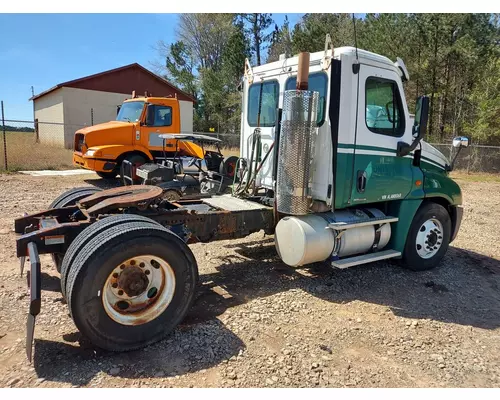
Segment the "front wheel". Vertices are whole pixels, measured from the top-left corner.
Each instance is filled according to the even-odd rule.
[[[414,218],[409,231],[403,255],[403,265],[407,268],[416,271],[422,271],[431,269],[437,266],[443,258],[449,246],[451,231],[451,222],[450,215],[444,207],[435,203],[426,203],[420,207]]]
[[[137,154],[132,155],[128,156],[124,159],[128,161],[132,164],[132,176],[130,177],[133,181],[134,186],[141,183],[141,179],[136,175],[136,169],[145,163],[146,163],[146,159],[142,156]],[[125,174],[126,174],[125,169],[123,162],[120,165],[120,174],[122,182],[124,186],[131,185],[131,183],[128,179],[124,178]]]
[[[176,235],[165,228],[142,222],[129,222],[113,226],[95,236],[83,246],[74,260],[69,272],[66,290],[70,313],[78,329],[95,345],[104,349],[114,351],[126,351],[140,348],[160,340],[174,329],[185,317],[193,300],[198,276],[196,260],[188,246]]]
[[[118,174],[119,173],[115,170],[114,170],[110,172],[100,172],[102,171],[97,172],[97,174],[100,178],[108,180],[115,179]]]

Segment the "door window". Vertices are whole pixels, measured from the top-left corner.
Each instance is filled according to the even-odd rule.
[[[374,133],[399,137],[403,135],[405,127],[404,118],[404,112],[401,99],[398,88],[397,82],[380,78],[370,77],[366,81],[366,103],[365,118],[368,129]]]
[[[154,122],[152,126],[156,127],[160,127],[169,126],[172,124],[172,108],[168,106],[156,105],[154,105]]]

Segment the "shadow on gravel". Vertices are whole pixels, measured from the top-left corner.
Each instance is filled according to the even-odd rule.
[[[451,247],[441,265],[431,271],[417,272],[407,270],[399,266],[397,262],[382,262],[340,270],[332,269],[326,262],[300,268],[288,267],[279,260],[273,244],[262,242],[249,242],[236,246],[231,244],[238,255],[227,256],[210,261],[221,262],[217,273],[201,275],[202,289],[187,319],[196,322],[211,319],[233,306],[258,298],[293,289],[301,289],[317,297],[330,302],[341,303],[359,300],[389,307],[394,315],[407,318],[426,319],[487,329],[500,328],[500,261],[466,250]]]
[[[61,290],[60,278],[59,277],[50,275],[42,271],[41,276],[41,289],[43,290],[55,292],[60,292]]]
[[[99,177],[95,176],[97,177],[90,179],[85,179],[84,182],[91,185],[95,186],[104,190],[117,187],[122,186],[121,181],[118,179],[103,179]]]
[[[94,347],[81,338],[80,332],[76,332],[63,336],[68,343],[41,340],[35,340],[34,365],[38,377],[54,382],[63,382],[78,386],[87,384],[102,372],[107,374],[124,378],[153,378],[170,377],[213,367],[222,361],[236,355],[244,346],[243,342],[218,320],[213,320],[206,323],[189,326],[185,324],[181,325],[165,340],[140,350],[122,353],[107,352]]]

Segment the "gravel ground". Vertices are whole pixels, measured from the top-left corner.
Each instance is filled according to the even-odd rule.
[[[83,340],[69,316],[59,291],[59,277],[48,256],[42,256],[42,311],[37,320],[34,360],[30,365],[25,356],[25,325],[28,302],[25,278],[20,278],[18,261],[15,256],[15,235],[12,231],[13,219],[25,212],[35,212],[45,208],[58,194],[73,187],[102,183],[92,175],[72,177],[34,177],[19,175],[0,175],[0,387],[403,387],[498,387],[500,383],[500,192],[500,183],[459,181],[464,193],[465,216],[459,235],[440,266],[432,271],[418,273],[407,271],[392,262],[383,262],[341,270],[334,270],[323,264],[297,269],[289,268],[278,260],[271,237],[258,233],[241,240],[191,245],[200,266],[200,285],[195,303],[186,320],[165,340],[142,350],[120,354],[104,352]]]

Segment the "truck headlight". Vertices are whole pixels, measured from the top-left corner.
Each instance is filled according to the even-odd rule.
[[[83,155],[88,157],[92,157],[96,156],[96,157],[101,155],[101,151],[100,150],[96,150],[90,149]]]

